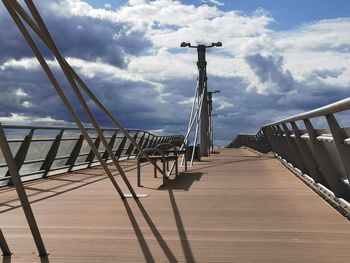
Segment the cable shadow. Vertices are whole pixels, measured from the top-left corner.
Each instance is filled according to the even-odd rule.
[[[170,186],[168,189],[169,196],[171,203],[174,216],[177,227],[178,233],[180,238],[183,251],[184,254],[186,259],[186,262],[195,262],[195,261],[187,236],[178,207],[175,198],[173,191],[173,190]]]
[[[140,246],[144,255],[146,261],[149,262],[155,262],[155,261],[141,230],[133,213],[126,199],[122,200],[128,215],[131,223],[133,227],[134,232],[138,240]]]
[[[136,199],[135,201],[138,207],[147,223],[156,239],[167,258],[169,262],[178,262],[174,255],[165,241],[156,227],[152,220],[143,206],[139,199]]]
[[[63,194],[80,188],[97,182],[100,181],[108,179],[106,178],[99,178],[99,179],[86,183],[82,184],[78,186],[74,187],[61,191],[55,193],[45,197],[39,198],[40,199],[30,201],[30,204],[32,204],[54,197],[58,196]],[[10,208],[0,211],[0,215],[2,213],[8,212],[21,207],[21,205],[17,205]],[[34,195],[27,195],[32,197]],[[18,200],[16,199],[17,200],[12,200],[11,202]],[[35,193],[36,196],[39,193]]]
[[[32,204],[48,199],[52,198],[71,191],[90,185],[97,182],[103,181],[108,179],[104,172],[96,174],[97,173],[84,173],[79,171],[76,171],[66,174],[48,177],[44,179],[39,179],[35,182],[30,182],[24,185],[25,189],[37,191],[38,192],[26,195],[31,198],[43,193],[51,193],[53,194],[38,199],[30,201],[30,204]],[[67,183],[45,189],[40,189],[31,186],[36,184],[45,182],[45,180],[56,181],[62,181]],[[9,208],[0,211],[0,215],[2,213],[8,212],[21,207],[21,205],[11,205],[8,203],[14,202],[18,200],[18,198],[14,199],[6,201],[8,202],[1,203],[1,206],[8,206]],[[65,177],[74,176],[74,173],[84,175],[88,175],[89,177],[84,178],[77,180],[64,179]],[[135,164],[129,165],[130,169],[125,169],[124,172],[129,172],[136,169],[136,165]],[[63,190],[59,189],[73,184],[74,183],[80,183],[80,185]],[[88,182],[84,181],[89,180],[96,177],[99,179]],[[116,170],[111,170],[111,172],[116,172]],[[16,191],[13,187],[12,191]],[[118,173],[113,176],[119,175]],[[85,168],[90,170],[91,168]],[[93,169],[96,170],[97,168]]]

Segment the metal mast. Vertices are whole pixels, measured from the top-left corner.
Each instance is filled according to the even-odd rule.
[[[210,148],[210,118],[208,97],[207,82],[207,77],[206,68],[207,64],[206,59],[206,49],[214,47],[222,47],[222,42],[213,43],[209,46],[203,45],[192,46],[191,43],[182,42],[181,47],[197,48],[198,60],[197,65],[199,74],[198,77],[198,99],[202,101],[202,105],[200,113],[200,125],[199,123],[200,129],[200,156],[209,156]],[[198,100],[198,104],[200,103]]]

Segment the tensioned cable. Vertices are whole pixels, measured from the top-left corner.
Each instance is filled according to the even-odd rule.
[[[8,0],[2,0],[5,6],[8,10],[11,16],[29,45],[49,79],[58,94],[69,112],[74,120],[81,131],[84,137],[88,143],[91,149],[97,157],[112,183],[118,192],[121,198],[124,198],[124,195],[107,166],[107,165],[100,155],[97,149],[81,121],[63,91],[51,70],[44,58],[41,54],[39,50],[26,28],[17,14],[11,7]]]
[[[194,156],[196,144],[197,144],[197,140],[199,129],[199,125],[201,118],[201,110],[203,103],[204,98],[204,94],[203,93],[200,99],[200,102],[198,110],[196,126],[195,136],[193,148],[192,152],[191,163],[191,167],[193,164]]]
[[[190,129],[193,115],[196,102],[197,98],[198,90],[199,81],[197,80],[196,84],[195,93],[193,98],[192,109],[191,107],[191,112],[189,120],[188,128],[186,134],[186,135],[190,132],[191,128]]]
[[[142,154],[150,162],[148,155],[144,153],[142,149],[117,120],[103,105],[96,97],[87,86],[84,82],[78,75],[75,71],[61,55],[62,62],[63,62],[74,79],[74,80],[78,82],[80,86],[84,91],[94,102],[106,115],[114,125],[116,125],[138,150],[140,154]],[[27,14],[18,2],[15,0],[11,2],[12,6],[19,14],[22,18],[32,29],[41,39],[48,48],[53,52],[51,45],[47,42],[47,37],[31,18]],[[26,0],[27,5],[32,5],[32,10],[37,14],[37,18],[42,21],[40,15],[36,9],[32,1]],[[156,163],[151,162],[156,168],[158,170],[163,174],[163,172]],[[45,24],[42,22],[45,28]],[[61,67],[63,71],[63,66],[61,66]],[[106,148],[109,149],[108,145]],[[53,41],[51,37],[52,43]]]

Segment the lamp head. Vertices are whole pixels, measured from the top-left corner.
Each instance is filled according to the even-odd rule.
[[[182,42],[180,46],[181,47],[190,47],[191,44],[187,42]]]
[[[222,47],[222,42],[218,42],[216,43],[212,43],[212,46],[218,47]]]

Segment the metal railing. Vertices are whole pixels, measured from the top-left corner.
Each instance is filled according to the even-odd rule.
[[[37,179],[99,165],[100,163],[84,138],[78,127],[29,126],[11,125],[2,125],[6,133],[11,151],[16,163],[17,170],[19,171],[22,181]],[[138,155],[138,150],[130,141],[130,140],[117,129],[113,128],[101,128],[114,154],[118,160],[134,158]],[[184,138],[182,135],[162,136],[158,136],[154,134],[143,130],[131,129],[127,129],[128,132],[142,149],[150,147],[155,147],[157,144],[167,142],[171,140]],[[109,163],[111,159],[100,139],[93,128],[87,128],[90,136],[103,159]],[[0,186],[12,185],[11,177],[7,165],[1,152],[0,153]]]
[[[326,187],[329,194],[350,202],[350,128],[341,127],[334,114],[350,109],[350,98],[348,98],[311,111],[274,122],[266,125],[261,128],[257,134],[240,134],[226,147],[237,147],[246,146],[262,153],[273,152],[282,160],[301,174],[307,176],[309,179],[322,188]],[[311,121],[317,119],[318,122],[326,119],[327,127],[323,129],[315,128]]]

